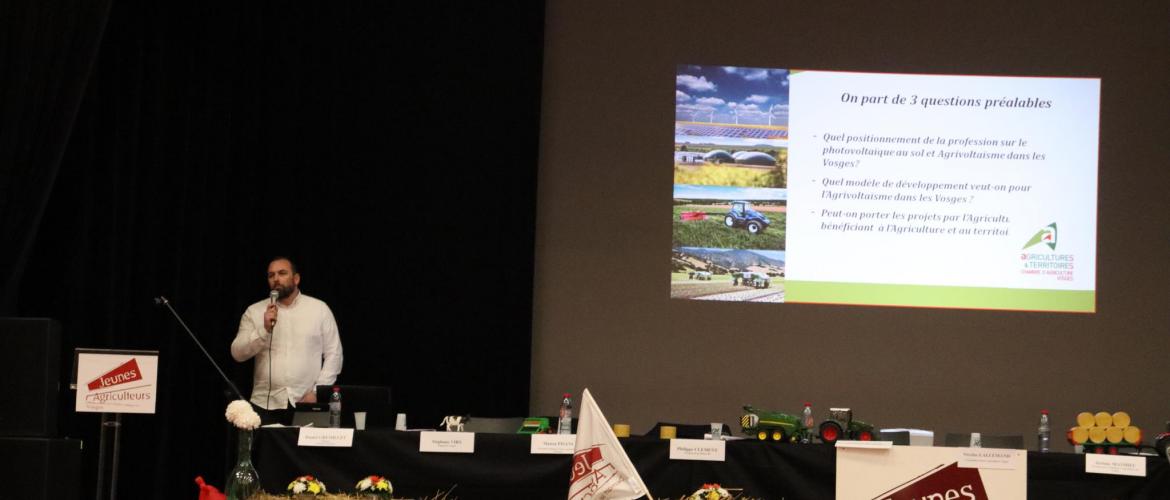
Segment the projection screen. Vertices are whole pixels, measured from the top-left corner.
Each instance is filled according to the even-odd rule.
[[[867,73],[680,64],[675,79],[671,297],[699,300],[814,303],[1082,312],[1094,311],[1097,150],[1100,81],[1093,79]]]

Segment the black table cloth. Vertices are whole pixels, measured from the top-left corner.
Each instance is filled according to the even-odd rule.
[[[297,447],[298,429],[269,429],[255,432],[253,459],[266,492],[283,493],[289,482],[298,475],[311,474],[321,479],[331,492],[352,492],[357,481],[369,474],[387,475],[393,484],[396,497],[416,497],[450,491],[451,496],[465,500],[502,498],[563,499],[567,496],[570,465],[570,455],[530,455],[530,436],[509,434],[476,434],[474,454],[438,453],[419,453],[419,433],[387,430],[355,431],[353,448]],[[729,488],[743,488],[743,496],[772,499],[834,499],[835,451],[831,446],[782,444],[749,440],[727,442],[725,462],[669,460],[669,442],[651,437],[629,437],[620,441],[655,498],[676,498],[689,494],[704,483],[718,483]],[[1084,473],[1084,457],[1073,453],[1028,453],[1028,499],[1059,499],[1170,498],[1170,465],[1162,458],[1147,458],[1147,477],[1141,478]]]

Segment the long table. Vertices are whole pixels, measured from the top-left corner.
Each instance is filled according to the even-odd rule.
[[[297,476],[311,474],[321,479],[332,492],[351,492],[358,479],[371,474],[386,475],[393,483],[396,497],[430,496],[449,491],[451,497],[465,500],[503,498],[564,499],[567,495],[571,456],[530,454],[530,436],[507,434],[476,434],[474,454],[440,453],[419,453],[419,433],[387,430],[355,431],[353,448],[297,447],[298,429],[266,428],[255,432],[253,458],[266,492],[283,493],[288,483]],[[743,496],[772,499],[834,499],[836,461],[834,448],[823,445],[779,444],[746,440],[727,442],[725,462],[670,460],[668,442],[654,438],[632,437],[622,439],[622,444],[655,498],[676,498],[689,494],[703,484],[716,482],[731,488],[743,488]],[[1147,458],[1147,478],[1088,474],[1084,472],[1084,457],[1073,453],[1028,453],[1028,499],[1117,498],[1170,498],[1170,466],[1164,458]]]

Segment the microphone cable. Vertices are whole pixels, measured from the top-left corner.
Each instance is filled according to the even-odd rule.
[[[271,407],[272,372],[272,343],[274,342],[275,326],[274,322],[270,335],[267,359],[268,357],[268,390],[266,407]],[[274,289],[270,291],[270,305],[275,305],[280,292]]]

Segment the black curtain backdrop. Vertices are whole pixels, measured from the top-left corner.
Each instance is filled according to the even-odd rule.
[[[0,247],[0,315],[14,315],[20,282],[44,212],[49,193],[53,187],[76,114],[93,66],[110,7],[111,0],[97,1],[58,0],[54,1],[16,1],[0,3],[0,232],[4,242]]]
[[[85,89],[55,177],[49,141],[20,139],[46,151],[4,172],[19,197],[20,222],[5,206],[5,230],[30,242],[27,262],[14,261],[15,297],[6,314],[56,317],[63,323],[63,381],[75,347],[160,350],[160,392],[157,415],[124,418],[121,498],[191,498],[196,493],[191,479],[199,474],[220,487],[235,451],[226,449],[232,434],[223,420],[225,385],[168,313],[153,305],[152,297],[165,294],[242,391],[251,392],[251,363],[234,363],[228,349],[244,307],[267,296],[263,273],[271,255],[292,254],[300,265],[303,292],[329,302],[339,323],[346,356],[340,383],[392,385],[398,410],[409,414],[411,426],[435,426],[441,415],[524,416],[528,407],[534,209],[544,6],[538,2],[465,2],[423,6],[396,2],[256,3],[166,3],[127,1],[112,5],[87,87],[82,72],[38,75],[42,85]],[[86,496],[91,493],[99,416],[72,413],[71,391],[61,397],[61,433],[86,439]],[[5,96],[4,132],[49,120],[45,128],[68,127],[68,114],[13,119]],[[36,54],[52,39],[19,50]],[[4,245],[5,264],[21,250]],[[28,216],[39,203],[45,207],[43,218]]]

